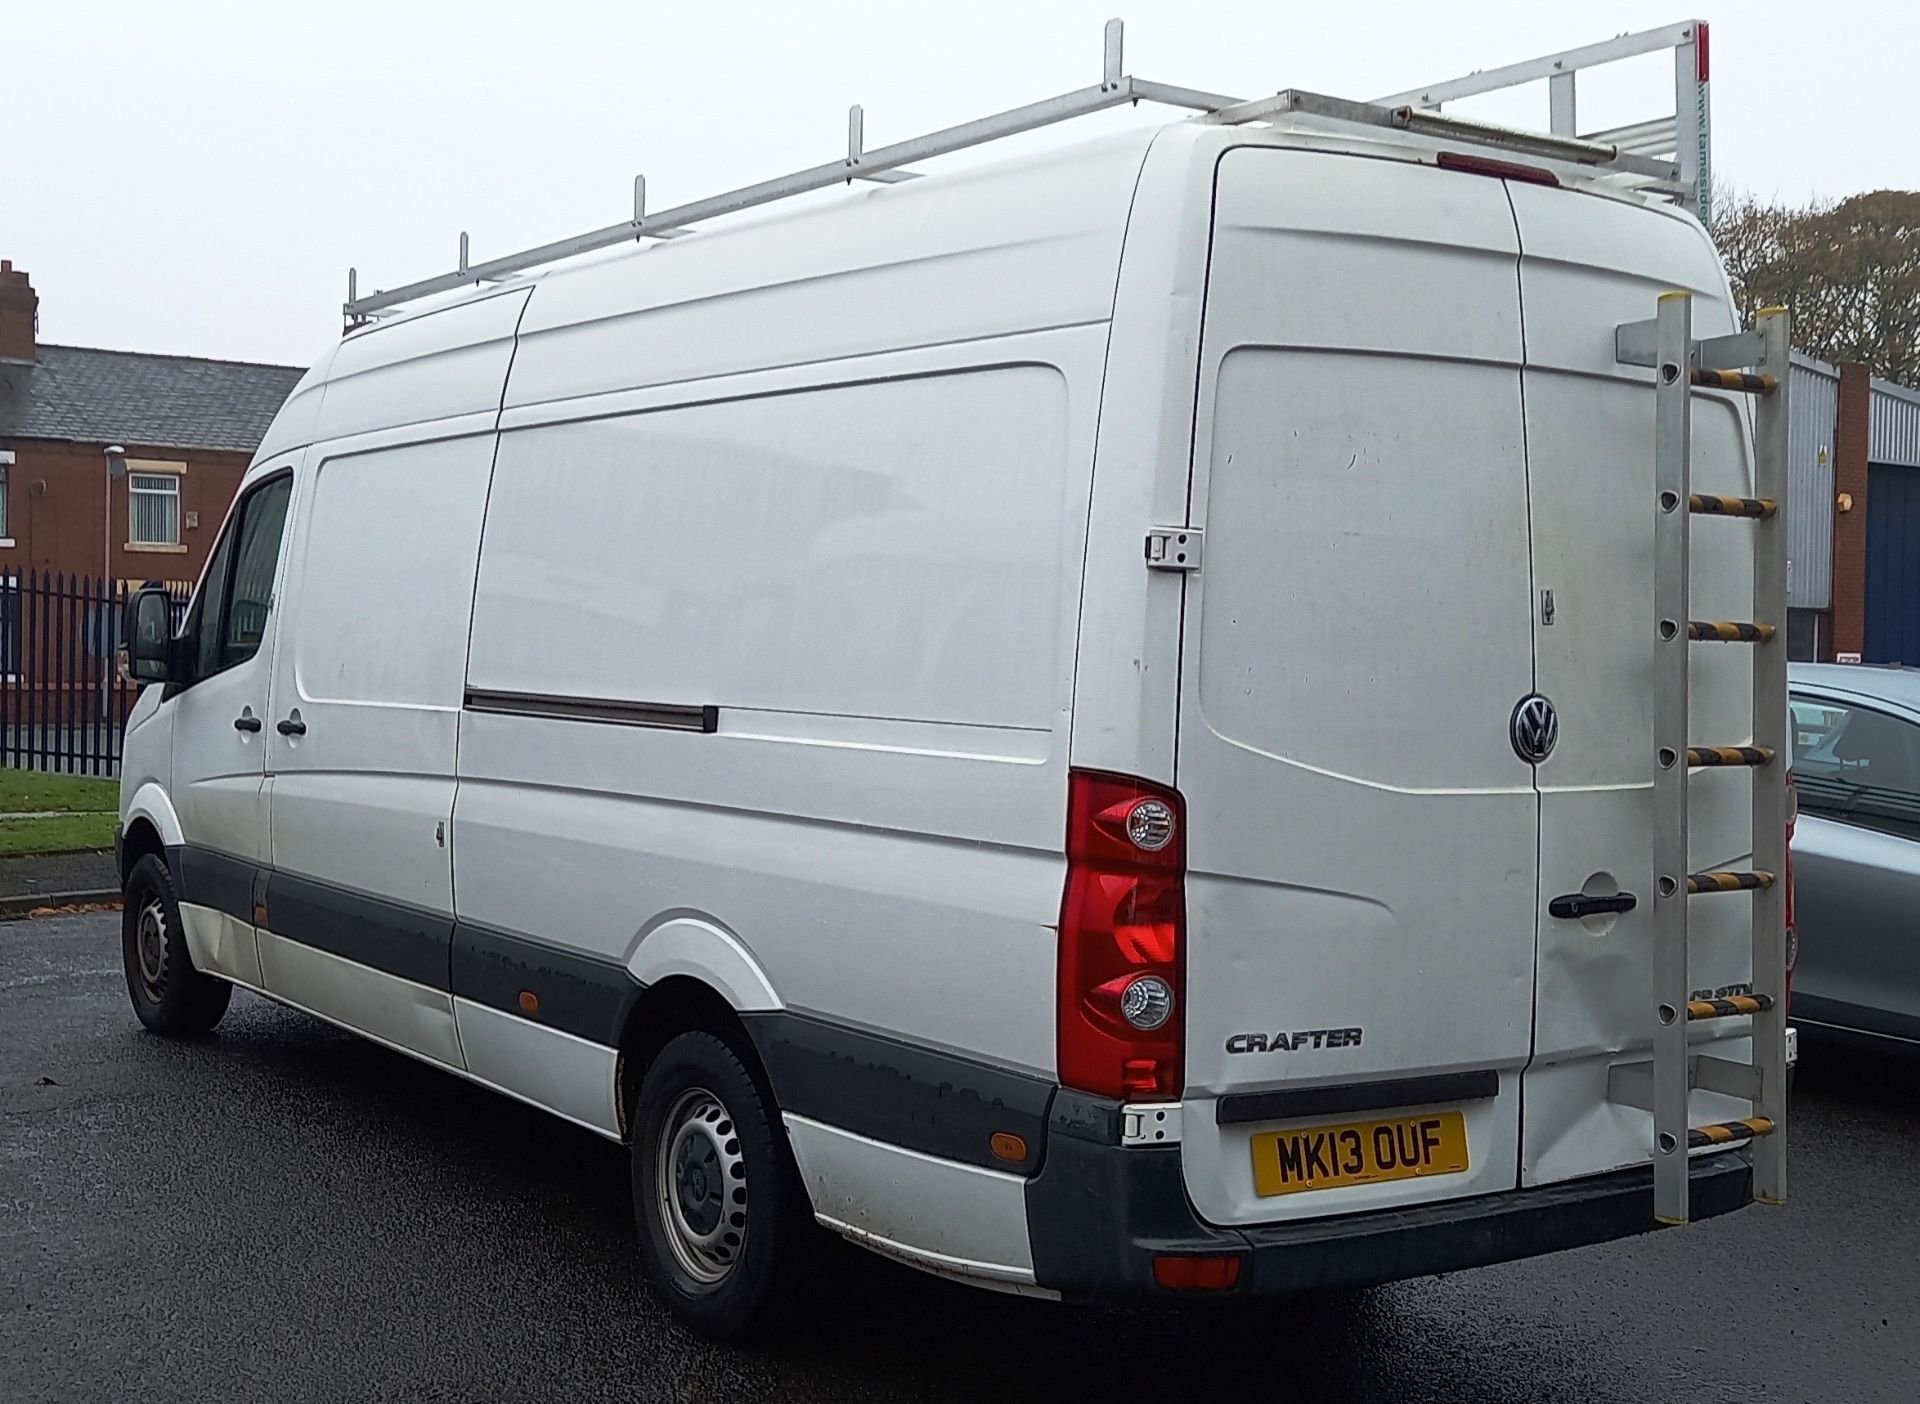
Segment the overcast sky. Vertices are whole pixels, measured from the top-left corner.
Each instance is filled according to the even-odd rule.
[[[268,3],[264,0],[0,0],[0,253],[33,276],[45,342],[308,364],[338,335],[347,265],[358,264],[363,291],[444,271],[454,264],[458,231],[471,230],[474,261],[615,221],[629,212],[632,175],[645,171],[654,209],[835,157],[844,150],[846,105],[864,103],[869,147],[1097,81],[1103,20],[1126,19],[1126,68],[1135,75],[1244,96],[1298,86],[1362,99],[1689,17],[1680,0],[1545,5],[1538,0],[1225,0],[717,1]],[[1714,161],[1722,179],[1791,201],[1920,184],[1910,84],[1920,46],[1920,2],[1853,7],[1830,0],[1746,0],[1700,7],[1712,26]],[[1671,61],[1656,56],[1581,81],[1583,130],[1670,112]],[[1467,114],[1545,126],[1543,83]]]

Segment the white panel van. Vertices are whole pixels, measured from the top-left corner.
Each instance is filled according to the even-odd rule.
[[[646,1266],[676,1312],[729,1336],[766,1321],[820,1227],[929,1271],[1028,1295],[1162,1298],[1283,1292],[1433,1274],[1653,1228],[1650,1114],[1609,1091],[1652,1047],[1653,372],[1616,361],[1615,326],[1649,317],[1663,289],[1691,291],[1701,337],[1736,329],[1721,264],[1693,217],[1614,184],[1447,155],[1445,139],[1185,122],[846,195],[490,288],[350,334],[302,380],[260,449],[177,637],[133,605],[133,670],[151,681],[129,723],[122,797],[126,975],[139,1018],[161,1034],[204,1033],[242,985],[628,1145]],[[1693,475],[1703,493],[1752,491],[1746,405],[1711,393],[1695,403]],[[1751,849],[1748,773],[1697,775],[1691,825],[1699,865],[1736,863]],[[1701,529],[1692,591],[1711,618],[1754,618],[1749,537]],[[1752,735],[1749,654],[1699,651],[1694,715],[1715,739]],[[1695,915],[1693,983],[1724,992],[1750,979],[1746,910],[1736,899]],[[1734,1210],[1752,1198],[1749,1160],[1716,1146],[1692,1161],[1693,1218]],[[1694,1121],[1726,1121],[1746,1104],[1699,1088]],[[1605,898],[1601,914],[1553,916],[1560,894]],[[1700,1029],[1739,1057],[1741,1023]]]

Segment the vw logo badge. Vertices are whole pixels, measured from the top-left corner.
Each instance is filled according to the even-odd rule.
[[[1558,720],[1554,707],[1545,696],[1532,694],[1521,699],[1514,709],[1510,723],[1510,737],[1513,748],[1521,759],[1531,764],[1537,764],[1545,760],[1554,748],[1558,738]]]

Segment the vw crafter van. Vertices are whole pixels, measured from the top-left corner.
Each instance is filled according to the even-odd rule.
[[[914,1266],[990,1288],[1044,1297],[1236,1297],[1381,1281],[1559,1250],[1656,1226],[1656,1161],[1698,1220],[1772,1195],[1753,1114],[1778,1073],[1753,924],[1777,919],[1782,883],[1754,878],[1756,822],[1784,823],[1782,765],[1674,763],[1663,589],[1708,620],[1779,621],[1767,582],[1752,389],[1681,386],[1687,494],[1754,520],[1699,521],[1672,577],[1671,382],[1690,380],[1702,347],[1745,345],[1706,234],[1692,215],[1594,165],[1295,110],[1105,136],[952,174],[864,186],[588,263],[511,278],[353,330],[301,380],[260,447],[181,627],[157,592],[130,605],[131,668],[148,682],[128,725],[123,780],[125,965],[135,1012],[159,1034],[211,1029],[241,986],[508,1095],[628,1147],[646,1265],[674,1310],[700,1330],[731,1337],[771,1320],[826,1230]],[[1698,641],[1680,665],[1683,745],[1765,750],[1772,703],[1754,706],[1768,643]],[[1689,906],[1659,850],[1678,802],[1691,876],[1749,876]],[[1721,1014],[1677,1013],[1661,977],[1663,913],[1681,907],[1683,1005],[1697,992]]]

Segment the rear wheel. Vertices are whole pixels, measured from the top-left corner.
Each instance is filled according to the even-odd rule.
[[[123,963],[131,1000],[137,1016],[150,1031],[167,1036],[192,1036],[209,1032],[226,1012],[233,986],[193,968],[169,871],[158,856],[150,854],[137,860],[123,887]]]
[[[633,1120],[632,1185],[642,1253],[649,1275],[675,1315],[687,1326],[716,1339],[737,1339],[775,1324],[813,1230],[805,1199],[778,1128],[775,1109],[734,1047],[713,1034],[689,1031],[670,1040],[648,1067],[638,1092]]]

